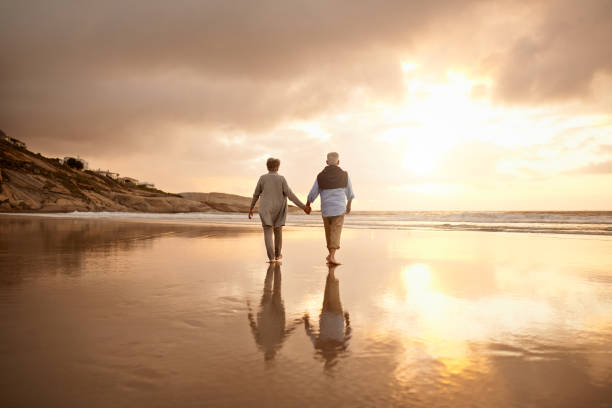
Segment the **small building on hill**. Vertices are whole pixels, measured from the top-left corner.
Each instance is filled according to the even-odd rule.
[[[109,170],[105,170],[97,169],[99,170],[94,170],[94,174],[95,173],[99,175],[108,177],[114,180],[118,180],[119,178],[119,173],[110,172]]]
[[[16,147],[25,149],[27,145],[23,142],[17,139],[10,137],[7,135],[1,130],[0,131],[0,140],[6,141],[6,142],[10,143]]]
[[[126,185],[138,185],[139,181],[136,179],[128,177],[122,177],[118,178],[118,181]]]
[[[11,143],[17,147],[24,149],[26,148],[26,144],[23,142],[17,139],[11,137],[10,139],[10,143]]]
[[[138,186],[149,188],[155,188],[155,187],[154,183],[146,182],[147,181],[142,181],[137,183]]]

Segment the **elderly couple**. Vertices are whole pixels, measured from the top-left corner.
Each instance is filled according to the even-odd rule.
[[[335,151],[327,154],[327,165],[318,175],[304,205],[289,187],[287,182],[283,176],[279,174],[280,160],[271,157],[267,161],[268,173],[261,176],[256,186],[250,208],[248,218],[252,218],[255,205],[260,198],[259,213],[264,231],[264,237],[269,263],[281,261],[282,255],[282,228],[285,224],[288,198],[307,214],[311,213],[310,204],[316,200],[317,196],[321,194],[321,210],[329,254],[326,258],[328,264],[336,265],[340,264],[335,257],[335,253],[340,247],[340,238],[345,214],[349,214],[351,210],[351,203],[354,197],[350,179],[347,172],[342,170],[339,166],[339,155]]]

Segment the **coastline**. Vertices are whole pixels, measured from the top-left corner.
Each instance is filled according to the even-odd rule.
[[[554,212],[521,213],[511,212],[445,212],[439,217],[440,212],[404,212],[387,214],[359,212],[352,213],[345,218],[344,229],[405,230],[466,231],[560,235],[576,235],[598,237],[604,239],[612,239],[612,212],[558,214]],[[128,212],[73,212],[69,213],[0,213],[0,217],[19,217],[93,220],[97,219],[202,225],[221,225],[252,228],[260,227],[259,218],[256,214],[252,220],[248,220],[245,213],[209,212],[168,213]],[[288,217],[286,227],[318,228],[322,226],[320,212],[314,213],[310,215],[292,214]]]

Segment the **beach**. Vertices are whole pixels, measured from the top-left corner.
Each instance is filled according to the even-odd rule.
[[[271,268],[266,264],[263,237],[259,223],[144,218],[40,217],[21,215],[0,215],[0,386],[4,406],[164,407],[169,406],[307,406],[600,407],[612,407],[612,237],[606,234],[521,232],[428,228],[381,228],[365,223],[344,229],[338,258],[343,264],[331,271],[325,264],[324,233],[315,220],[284,228],[283,264]]]

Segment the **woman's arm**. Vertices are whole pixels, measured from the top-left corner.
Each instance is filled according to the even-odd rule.
[[[252,201],[250,206],[248,218],[251,219],[253,215],[253,210],[262,192],[262,178],[260,177],[258,181],[254,192],[253,195]]]
[[[305,210],[306,207],[292,191],[289,187],[287,182],[285,178],[283,176],[283,194],[289,198],[293,203],[303,210]]]

